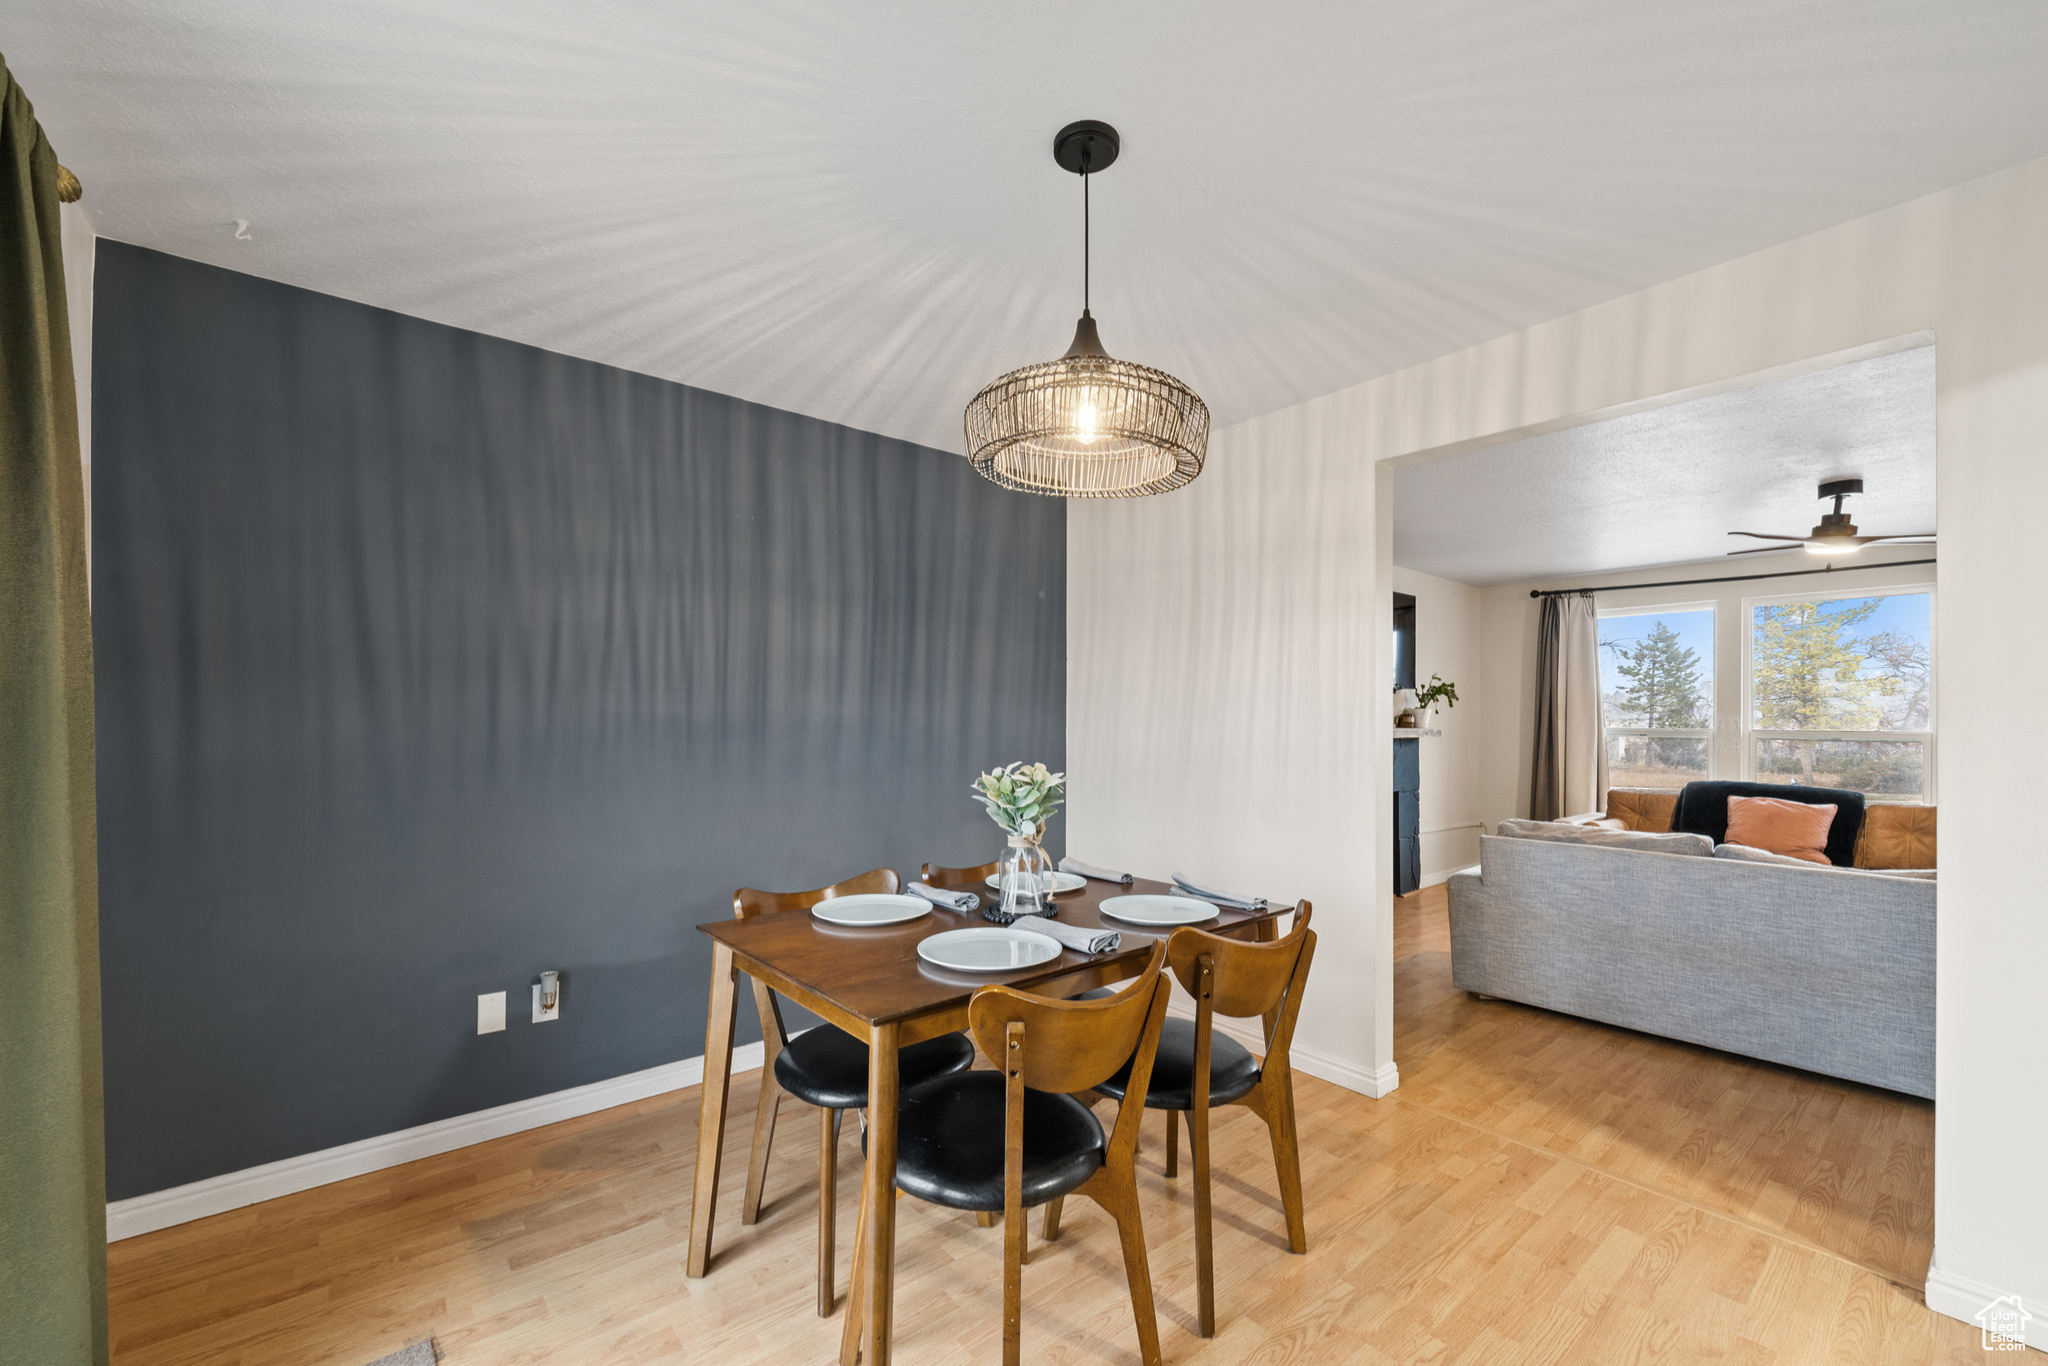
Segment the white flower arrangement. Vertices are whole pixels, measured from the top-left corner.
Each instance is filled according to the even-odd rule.
[[[1024,764],[1017,762],[1002,768],[983,773],[976,779],[971,790],[998,826],[1011,835],[1035,842],[1042,834],[1045,820],[1057,810],[1062,801],[1065,775],[1051,772],[1043,763]]]

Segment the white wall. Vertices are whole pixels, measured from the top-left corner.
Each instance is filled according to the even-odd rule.
[[[1943,818],[1937,1033],[1936,1253],[1928,1303],[1965,1319],[1996,1292],[2048,1303],[2048,1193],[2040,1135],[2048,1130],[2042,1041],[2048,1038],[2048,928],[2033,849],[2039,799],[2022,756],[2048,752],[2048,713],[2036,696],[2048,669],[2048,636],[2015,626],[2015,586],[2048,582],[2048,539],[2015,532],[2015,517],[2048,502],[2048,159],[1841,225],[1216,434],[1209,473],[1187,492],[1110,507],[1076,506],[1070,517],[1070,765],[1078,779],[1070,837],[1084,855],[1158,867],[1204,845],[1235,874],[1288,885],[1333,907],[1303,1040],[1366,1071],[1390,1053],[1391,891],[1376,838],[1392,750],[1383,715],[1362,726],[1355,696],[1386,697],[1392,678],[1388,647],[1309,638],[1368,621],[1374,642],[1390,634],[1391,567],[1385,547],[1391,471],[1375,462],[1427,458],[1813,368],[1931,329],[1938,339],[1937,450],[1943,597],[1936,634],[1943,735],[1937,763]],[[2048,1314],[2032,1325],[2048,1345]]]
[[[1460,700],[1454,708],[1440,709],[1427,726],[1443,733],[1419,739],[1422,882],[1427,887],[1478,861],[1481,808],[1479,802],[1482,753],[1483,709],[1481,678],[1481,589],[1397,566],[1392,570],[1394,591],[1415,595],[1417,611],[1417,683],[1438,675],[1458,685]]]
[[[1795,556],[1759,557],[1776,565],[1759,565],[1754,559],[1733,568],[1724,560],[1529,581],[1483,589],[1482,679],[1490,702],[1477,781],[1477,807],[1488,829],[1504,819],[1528,815],[1539,602],[1528,595],[1531,588],[1570,588],[1692,579],[1730,573],[1757,574],[1771,567],[1800,570],[1817,567],[1802,551]],[[1715,707],[1718,725],[1715,777],[1741,778],[1741,647],[1744,599],[1796,593],[1827,593],[1935,583],[1936,564],[1885,567],[1892,562],[1932,557],[1938,548],[1926,545],[1865,552],[1866,564],[1821,575],[1756,579],[1739,582],[1627,590],[1596,595],[1598,609],[1650,610],[1681,605],[1712,606],[1716,612]]]
[[[1069,503],[1069,847],[1076,857],[1162,878],[1176,871],[1246,893],[1314,902],[1319,949],[1298,1032],[1297,1066],[1373,1095],[1391,1087],[1391,963],[1374,952],[1375,872],[1382,869],[1392,772],[1360,778],[1390,763],[1389,745],[1372,741],[1391,727],[1391,635],[1391,593],[1374,594],[1379,575],[1375,470],[1344,442],[1345,425],[1311,404],[1215,433],[1205,476],[1183,490],[1157,498]]]

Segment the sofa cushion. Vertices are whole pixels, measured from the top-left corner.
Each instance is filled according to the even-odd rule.
[[[1713,841],[1699,835],[1624,831],[1564,823],[1510,819],[1500,823],[1497,833],[1502,837],[1594,845],[1644,852],[1704,857],[1713,855]]]
[[[1726,843],[1763,849],[1778,854],[1824,865],[1830,861],[1824,851],[1830,829],[1838,808],[1835,803],[1811,804],[1777,798],[1729,796]]]
[[[1824,862],[1814,862],[1796,857],[1777,854],[1765,850],[1733,843],[1727,843],[1714,847],[1714,858],[1782,866],[1798,867],[1868,876],[1891,876],[1935,881],[1937,875],[1936,869],[1874,869],[1856,868],[1838,869]]]
[[[1867,869],[1931,869],[1936,867],[1936,807],[1888,803],[1872,803],[1866,809],[1864,824],[1855,852],[1855,867]]]
[[[1673,814],[1679,793],[1673,790],[1615,788],[1608,792],[1606,815],[1618,820],[1626,830],[1663,833],[1671,831]]]
[[[1797,785],[1722,781],[1694,781],[1682,788],[1673,816],[1672,830],[1705,835],[1716,845],[1727,842],[1728,796],[1767,797],[1811,804],[1833,804],[1838,807],[1824,848],[1830,862],[1839,867],[1853,866],[1855,848],[1864,818],[1864,799],[1861,793]]]

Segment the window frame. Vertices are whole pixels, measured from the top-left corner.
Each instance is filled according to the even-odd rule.
[[[1740,767],[1744,781],[1757,781],[1757,741],[1766,740],[1917,742],[1923,745],[1922,792],[1915,798],[1903,799],[1894,794],[1864,794],[1865,804],[1936,805],[1938,687],[1937,628],[1939,608],[1937,586],[1929,582],[1816,592],[1764,595],[1741,598],[1740,651]],[[1755,725],[1756,709],[1753,690],[1753,653],[1756,607],[1805,602],[1831,602],[1907,595],[1926,595],[1929,607],[1928,642],[1929,677],[1928,728],[1916,731],[1798,731],[1760,728]]]
[[[1714,724],[1706,728],[1675,729],[1633,726],[1609,726],[1604,713],[1605,689],[1601,690],[1603,766],[1607,741],[1612,736],[1703,738],[1706,742],[1705,781],[1719,777],[1720,753],[1719,737],[1721,713],[1719,702],[1721,684],[1719,663],[1721,622],[1719,616],[1720,601],[1709,599],[1681,603],[1605,608],[1596,605],[1596,620],[1603,621],[1610,617],[1663,616],[1706,611],[1713,622],[1709,639],[1715,643],[1708,659],[1711,677],[1708,693],[1708,712]]]

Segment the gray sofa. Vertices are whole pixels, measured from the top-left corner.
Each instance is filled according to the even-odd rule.
[[[1455,987],[1929,1098],[1934,1083],[1935,881],[1824,867],[1799,867],[1495,835],[1482,837],[1480,868],[1452,875],[1447,886]]]

